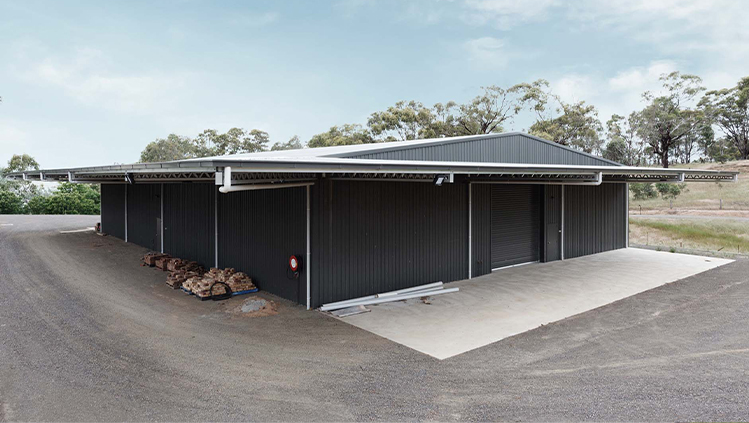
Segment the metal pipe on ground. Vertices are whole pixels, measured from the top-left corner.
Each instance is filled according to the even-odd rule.
[[[322,311],[329,311],[361,305],[371,305],[389,302],[398,301],[427,296],[433,296],[460,291],[459,288],[440,289],[431,291],[421,291],[413,292],[401,295],[384,298],[379,298],[361,301],[357,303],[340,305],[341,306],[324,306],[319,309]]]
[[[327,307],[348,304],[364,300],[374,299],[384,297],[417,291],[421,291],[439,287],[443,285],[443,281],[438,281],[440,282],[436,282],[417,286],[393,291],[366,296],[324,304],[323,303],[322,307]]]

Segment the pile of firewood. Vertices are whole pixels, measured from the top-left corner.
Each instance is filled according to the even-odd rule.
[[[220,269],[212,267],[208,272],[196,262],[175,258],[163,253],[148,253],[142,259],[144,264],[170,272],[165,283],[173,289],[181,288],[196,295],[201,298],[205,298],[215,295],[227,294],[227,285],[232,293],[257,289],[250,277],[242,272],[238,272],[233,268]]]
[[[157,265],[157,261],[161,260],[163,264],[163,260],[171,258],[168,254],[152,252],[148,252],[142,259],[143,263],[148,266],[153,267]]]
[[[200,297],[205,297],[213,295],[221,295],[226,293],[226,285],[233,292],[238,292],[256,289],[251,278],[242,272],[237,272],[232,268],[223,269],[211,268],[205,275],[189,277],[183,284],[184,289]],[[211,287],[213,287],[213,291],[211,294]]]
[[[171,272],[167,278],[166,284],[174,289],[178,289],[182,287],[185,282],[189,279],[193,277],[201,277],[203,273],[202,268],[200,270],[190,271],[182,270],[178,270]]]

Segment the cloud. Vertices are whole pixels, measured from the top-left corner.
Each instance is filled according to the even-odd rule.
[[[146,72],[135,74],[126,74],[116,71],[117,67],[108,56],[99,50],[88,48],[81,48],[64,57],[56,56],[48,56],[41,59],[25,58],[21,59],[15,73],[18,78],[29,84],[53,87],[57,88],[73,99],[85,105],[138,114],[152,113],[173,108],[177,103],[180,90],[186,86],[188,78],[186,73],[180,72],[166,74],[158,72]]]
[[[666,74],[677,70],[676,64],[672,61],[661,60],[652,62],[646,67],[634,67],[618,72],[615,76],[608,79],[608,86],[615,91],[632,91],[641,92],[660,87],[659,79],[661,75]]]
[[[489,23],[499,29],[507,30],[526,22],[533,20],[542,20],[546,18],[547,11],[553,6],[557,4],[558,0],[465,0],[463,5],[466,12],[462,19],[467,23],[473,23],[481,25]]]
[[[509,53],[507,52],[505,40],[491,37],[483,37],[466,41],[463,45],[464,50],[467,52],[469,61],[479,68],[487,68],[491,69],[502,68],[507,65],[509,58]]]

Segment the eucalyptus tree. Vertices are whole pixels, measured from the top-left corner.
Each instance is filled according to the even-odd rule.
[[[649,92],[643,93],[643,98],[647,103],[646,107],[636,113],[636,121],[637,133],[649,146],[651,151],[658,159],[662,167],[668,168],[671,152],[693,131],[698,130],[702,117],[687,105],[705,88],[701,86],[702,80],[698,76],[673,72],[659,77],[665,91],[659,95]]]
[[[345,125],[331,127],[328,131],[313,136],[308,143],[308,147],[312,148],[329,146],[348,145],[374,143],[376,140],[369,131],[358,124],[343,124]]]
[[[738,151],[741,158],[745,160],[749,158],[749,77],[743,77],[736,86],[731,88],[711,91],[707,91],[699,103],[700,108],[734,145]]]

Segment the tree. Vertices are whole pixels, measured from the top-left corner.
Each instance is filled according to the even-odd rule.
[[[627,145],[623,139],[619,138],[612,138],[606,145],[603,152],[603,157],[609,160],[624,164],[628,161],[628,150]]]
[[[82,184],[63,182],[58,187],[51,195],[45,197],[43,204],[34,204],[33,207],[37,209],[42,208],[44,214],[83,214],[94,215],[100,213],[100,190],[98,185]]]
[[[592,105],[586,105],[584,101],[571,104],[566,103],[557,98],[559,106],[556,110],[560,115],[557,117],[538,120],[530,127],[530,134],[567,146],[573,147],[588,153],[600,152],[602,144],[600,135],[603,129],[598,117],[597,109]]]
[[[204,131],[195,138],[195,148],[197,157],[220,156],[233,154],[257,152],[266,150],[269,140],[269,136],[267,132],[256,129],[248,131],[241,128],[232,128],[223,134],[219,134],[216,130],[210,129]]]
[[[687,102],[693,99],[698,93],[704,89],[701,85],[702,80],[697,76],[674,72],[660,77],[665,92],[663,95],[657,96],[650,92],[643,93],[643,99],[649,103],[644,109],[637,113],[636,125],[638,135],[647,142],[651,149],[652,153],[658,157],[662,167],[667,168],[669,164],[669,156],[673,148],[681,142],[690,132],[695,130],[699,122],[699,116],[686,106]]]
[[[459,115],[457,119],[457,129],[460,135],[489,134],[503,131],[505,124],[510,122],[522,110],[528,91],[543,85],[549,86],[547,81],[539,80],[530,84],[526,83],[516,85],[506,89],[494,85],[482,88],[484,92],[473,99],[468,103],[459,106]]]
[[[365,130],[359,124],[343,124],[345,125],[331,127],[329,131],[322,133],[313,136],[308,143],[309,148],[313,148],[329,146],[365,144],[376,142],[369,131]]]
[[[140,158],[140,163],[172,161],[184,159],[198,157],[198,153],[195,145],[192,139],[174,134],[170,134],[165,138],[158,139],[148,144],[141,153]]]
[[[15,193],[9,190],[0,189],[0,214],[19,214],[23,213],[23,201],[22,197]]]
[[[369,118],[367,124],[373,136],[380,137],[382,141],[403,141],[416,139],[431,135],[436,118],[430,108],[426,107],[421,102],[411,101],[409,102],[401,101],[381,112],[372,113]]]
[[[717,90],[706,92],[698,105],[710,119],[725,135],[734,144],[742,159],[749,159],[749,77],[743,77],[734,88]]]
[[[281,143],[277,142],[272,146],[271,151],[288,150],[302,149],[303,146],[298,136],[295,135],[285,143]]]
[[[634,124],[636,114],[632,113],[628,118],[615,114],[606,122],[606,131],[608,140],[608,144],[604,153],[604,157],[629,166],[639,166],[644,164],[643,149],[642,141],[637,136]],[[615,155],[621,159],[618,160],[606,156],[607,151],[609,155]]]
[[[40,166],[34,158],[27,154],[22,154],[18,155],[13,155],[5,168],[0,168],[0,190],[5,190],[13,192],[20,197],[23,201],[27,201],[37,193],[38,189],[36,185],[29,181],[13,181],[3,178],[2,175],[13,172],[22,172],[32,170],[39,170]]]

